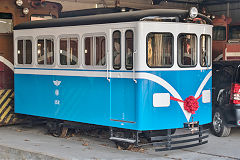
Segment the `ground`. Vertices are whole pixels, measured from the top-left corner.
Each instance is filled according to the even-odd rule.
[[[240,142],[240,128],[233,128],[230,137],[221,137],[221,138],[210,135],[209,139],[209,143],[199,146],[191,148],[172,151],[159,152],[155,152],[152,147],[147,147],[143,149],[135,149],[131,151],[117,149],[115,144],[107,139],[78,134],[68,138],[60,138],[54,137],[48,134],[44,126],[26,127],[19,125],[17,126],[0,127],[0,159],[70,159],[74,160],[77,159],[141,159],[180,160],[216,160],[235,160],[240,159],[240,154],[239,150]]]

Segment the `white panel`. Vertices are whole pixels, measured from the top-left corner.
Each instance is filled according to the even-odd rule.
[[[155,93],[153,96],[153,106],[156,107],[166,107],[170,106],[170,94],[168,93]]]
[[[211,91],[209,90],[203,90],[202,93],[202,102],[205,103],[210,103],[211,101]]]

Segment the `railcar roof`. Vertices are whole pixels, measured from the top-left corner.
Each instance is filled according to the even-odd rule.
[[[133,11],[127,12],[115,13],[107,14],[103,14],[87,16],[75,17],[65,18],[53,19],[49,20],[35,21],[23,23],[18,25],[14,27],[14,30],[26,29],[41,28],[55,27],[70,26],[84,25],[99,24],[112,23],[127,22],[138,21],[145,17],[153,16],[166,17],[178,17],[183,18],[188,15],[188,10],[172,9],[150,9],[148,10]]]

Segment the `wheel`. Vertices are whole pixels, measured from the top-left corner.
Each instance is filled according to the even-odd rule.
[[[124,150],[128,150],[132,149],[134,145],[132,143],[124,142],[116,141],[115,143],[119,149],[120,146],[120,149]]]
[[[67,127],[63,127],[60,123],[54,122],[49,122],[48,124],[47,122],[48,134],[49,132],[52,136],[57,137],[63,138],[66,137],[68,130],[68,128]]]
[[[217,109],[214,110],[213,115],[213,121],[211,126],[211,130],[213,133],[215,135],[219,137],[225,137],[229,136],[231,129],[232,128],[228,127],[224,124],[224,120],[223,115],[221,110],[217,108]]]

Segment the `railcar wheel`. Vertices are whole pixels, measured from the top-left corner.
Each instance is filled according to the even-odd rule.
[[[219,109],[215,109],[213,113],[213,121],[211,126],[211,130],[213,134],[219,137],[225,137],[229,136],[230,132],[231,132],[231,128],[226,126],[224,123],[224,120],[222,111]]]
[[[48,131],[51,135],[55,137],[59,137],[63,138],[66,137],[68,130],[68,128],[67,127],[63,127],[60,123],[56,122],[49,122],[48,124],[47,122]]]
[[[66,127],[60,127],[56,130],[54,130],[56,131],[51,134],[55,137],[65,138],[67,136],[68,128]]]
[[[129,150],[133,148],[135,146],[131,143],[125,142],[116,141],[115,143],[117,147],[123,150]]]

